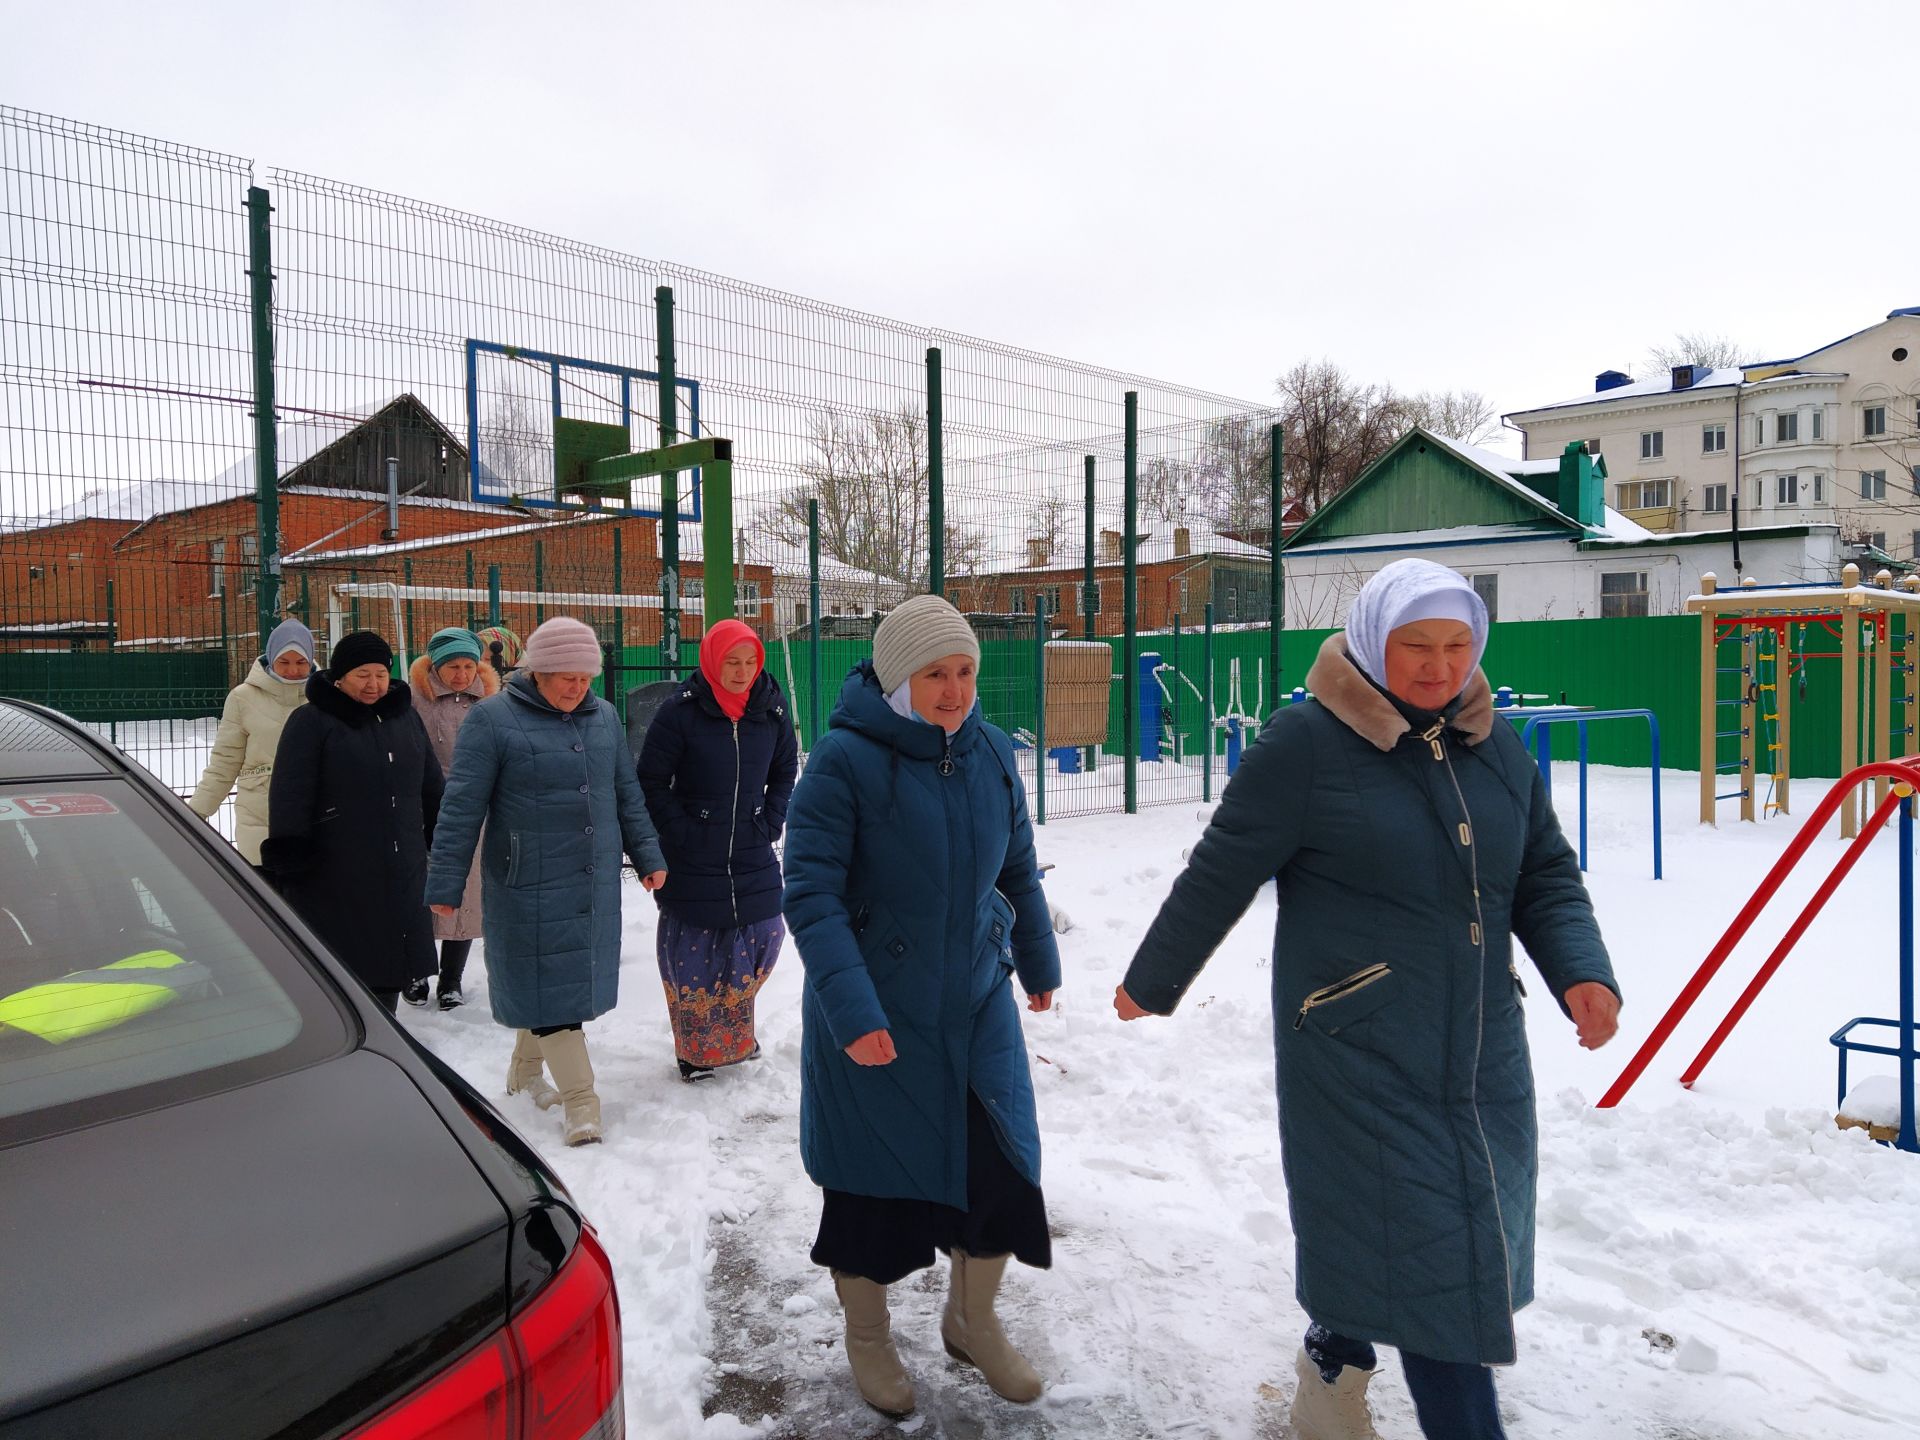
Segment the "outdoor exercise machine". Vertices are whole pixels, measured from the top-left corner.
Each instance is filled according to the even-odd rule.
[[[1789,763],[1794,678],[1812,658],[1840,661],[1840,771],[1850,775],[1862,761],[1896,760],[1913,752],[1916,621],[1920,621],[1920,580],[1910,576],[1897,590],[1888,571],[1880,570],[1871,586],[1861,585],[1858,564],[1844,566],[1840,584],[1758,584],[1750,579],[1732,591],[1719,591],[1714,574],[1703,574],[1700,593],[1687,599],[1686,610],[1702,616],[1700,660],[1700,821],[1713,825],[1719,801],[1738,799],[1740,820],[1753,821],[1762,809],[1755,782],[1763,759],[1774,789],[1764,808],[1790,814]],[[1803,637],[1811,625],[1837,640],[1836,651],[1796,652],[1790,632],[1797,625]],[[1858,834],[1859,796],[1843,785],[1838,806],[1842,838]],[[1722,665],[1720,652],[1728,639],[1739,643],[1739,664]],[[1738,760],[1720,763],[1719,741],[1738,740]],[[1717,792],[1721,775],[1738,774],[1738,789]],[[1889,782],[1883,775],[1875,781],[1875,802],[1884,802]],[[1735,676],[1732,695],[1723,694],[1722,676]]]
[[[1865,825],[1789,927],[1743,992],[1680,1078],[1681,1085],[1690,1088],[1897,807],[1899,811],[1899,1020],[1856,1016],[1831,1037],[1840,1052],[1841,1100],[1845,1099],[1846,1057],[1853,1050],[1896,1056],[1899,1061],[1900,1121],[1895,1142],[1900,1149],[1920,1153],[1914,1118],[1915,1034],[1913,871],[1913,795],[1920,786],[1920,758],[1876,761],[1850,769],[1822,800],[1599,1103],[1598,1108],[1613,1108],[1623,1099],[1812,844],[1822,826],[1871,780],[1885,792]],[[1848,1038],[1853,1028],[1870,1025],[1897,1029],[1898,1040],[1894,1047],[1871,1045]]]
[[[1648,726],[1651,752],[1651,808],[1654,879],[1663,879],[1661,823],[1661,741],[1659,721],[1651,709],[1637,708],[1593,710],[1570,707],[1550,707],[1528,711],[1524,708],[1512,707],[1495,712],[1510,720],[1522,720],[1520,740],[1533,755],[1550,797],[1552,786],[1550,725],[1575,724],[1578,736],[1578,854],[1580,870],[1587,871],[1587,820],[1589,723],[1623,720],[1644,720]]]

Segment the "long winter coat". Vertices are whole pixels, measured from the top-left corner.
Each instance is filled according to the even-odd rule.
[[[1038,872],[1026,800],[1006,734],[973,712],[950,741],[941,728],[891,711],[867,661],[846,680],[828,732],[813,750],[793,798],[786,847],[785,916],[804,964],[801,1145],[806,1171],[823,1188],[873,1196],[930,1200],[963,1210],[966,1205],[967,1090],[979,1095],[1005,1153],[1027,1180],[1040,1182],[1040,1148],[1026,1048],[1009,976],[1016,972],[1029,995],[1052,991],[1061,983],[1059,957]],[[883,1028],[891,1032],[898,1058],[885,1066],[861,1067],[843,1053],[847,1044]]]
[[[409,668],[409,680],[414,696],[414,703],[443,772],[450,772],[456,736],[471,707],[499,691],[500,681],[490,664],[478,664],[474,680],[463,690],[453,691],[442,683],[426,655],[420,655]],[[461,901],[453,917],[433,915],[434,936],[441,940],[472,940],[481,936],[482,887],[477,852]]]
[[[251,864],[259,866],[261,846],[268,833],[269,785],[279,741],[288,716],[306,701],[304,682],[287,682],[274,675],[264,658],[258,660],[225,700],[215,742],[202,775],[188,803],[193,812],[209,819],[237,786],[235,845]]]
[[[749,693],[747,707],[738,723],[724,715],[705,676],[699,673],[662,705],[645,733],[638,773],[667,861],[669,878],[654,898],[686,923],[710,929],[738,928],[774,918],[781,913],[782,877],[773,846],[783,831],[797,771],[797,745],[786,700],[774,679],[762,670]]]
[[[590,692],[572,712],[560,711],[540,695],[529,674],[515,673],[496,695],[475,705],[460,728],[426,884],[429,903],[458,905],[477,846],[481,853],[484,952],[493,1017],[504,1026],[533,1029],[584,1023],[610,1010],[617,1002],[621,932],[621,858],[623,849],[643,876],[666,867],[615,709]]]
[[[1336,1332],[1452,1362],[1499,1364],[1515,1360],[1514,1313],[1532,1299],[1537,1159],[1533,1082],[1512,939],[1519,938],[1558,1000],[1576,983],[1615,983],[1582,879],[1537,770],[1508,724],[1496,718],[1480,671],[1431,731],[1416,734],[1403,711],[1357,669],[1338,634],[1328,640],[1307,679],[1316,699],[1278,711],[1244,761],[1134,959],[1124,986],[1142,1008],[1169,1014],[1265,880],[1278,879],[1278,910],[1272,988],[1283,1157],[1295,1233],[1297,1297],[1310,1318]]]
[[[270,833],[262,848],[263,866],[302,918],[371,990],[390,992],[434,973],[436,964],[430,915],[422,898],[427,858],[443,789],[442,772],[405,686],[393,686],[373,705],[360,704],[340,691],[324,673],[315,673],[306,684],[308,704],[292,712],[284,728],[270,783]]]

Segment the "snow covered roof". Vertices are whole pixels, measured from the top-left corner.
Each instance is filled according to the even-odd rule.
[[[284,563],[291,565],[333,564],[345,560],[358,560],[405,554],[428,549],[472,545],[535,532],[550,532],[575,524],[587,523],[613,517],[607,514],[588,513],[563,520],[538,520],[517,524],[339,549],[318,549],[311,545],[288,555]],[[502,507],[481,505],[472,508],[497,511]]]
[[[1691,394],[1715,389],[1736,387],[1744,381],[1744,371],[1740,367],[1715,368],[1678,393],[1674,389],[1670,372],[1653,379],[1638,381],[1597,392],[1591,392],[1545,405],[1521,407],[1509,414],[1526,414],[1559,409],[1567,409],[1599,404],[1604,405],[1625,399],[1644,398],[1676,393]]]
[[[1271,557],[1266,549],[1220,534],[1207,519],[1180,521],[1158,521],[1138,527],[1136,560],[1142,563],[1183,558],[1243,558],[1265,562]],[[1032,564],[1026,539],[1021,539],[1016,548],[999,535],[977,573],[992,574],[1085,568],[1084,538],[1078,525],[1074,535],[1055,548],[1043,564]],[[1099,528],[1104,532],[1118,531],[1120,523],[1117,517],[1102,517]],[[1178,529],[1188,530],[1186,555],[1176,554]],[[1096,549],[1096,566],[1119,564],[1119,560],[1107,558],[1103,547]]]
[[[749,564],[770,566],[777,578],[807,578],[810,573],[807,549],[754,529],[749,529],[746,542],[746,559]],[[853,566],[830,556],[823,551],[820,558],[820,570],[823,583],[869,587],[889,587],[904,594],[905,583],[897,579]],[[696,524],[682,524],[678,550],[682,562],[700,562],[704,556],[704,529]]]

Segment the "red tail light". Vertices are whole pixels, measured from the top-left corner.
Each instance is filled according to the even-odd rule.
[[[575,1249],[561,1269],[514,1320],[475,1350],[352,1435],[348,1440],[620,1440],[624,1436],[619,1311],[610,1264],[592,1231],[584,1228]]]

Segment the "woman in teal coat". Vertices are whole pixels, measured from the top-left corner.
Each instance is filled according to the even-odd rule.
[[[861,1393],[874,1407],[897,1417],[913,1410],[914,1393],[891,1342],[886,1287],[948,1250],[954,1269],[941,1333],[949,1354],[978,1367],[997,1394],[1022,1402],[1039,1397],[1042,1381],[1001,1332],[993,1303],[1009,1254],[1037,1267],[1050,1264],[1034,1100],[1012,977],[1017,972],[1031,1010],[1047,1010],[1060,980],[1058,953],[1038,873],[1024,792],[1006,734],[980,717],[974,701],[980,649],[965,619],[945,601],[930,594],[905,601],[876,630],[873,662],[857,666],[794,794],[788,817],[784,912],[804,967],[801,1147],[808,1175],[826,1191],[813,1260],[830,1268],[846,1313],[848,1357]]]
[[[1513,940],[1519,939],[1589,1049],[1612,1037],[1619,998],[1585,887],[1539,774],[1509,724],[1495,716],[1479,660],[1488,633],[1484,604],[1462,576],[1425,560],[1401,560],[1379,571],[1356,596],[1346,633],[1328,639],[1307,677],[1313,700],[1278,711],[1247,756],[1134,958],[1114,1003],[1123,1019],[1171,1012],[1265,881],[1277,880],[1279,908],[1272,981],[1283,1160],[1295,1233],[1297,1298],[1313,1324],[1296,1362],[1295,1432],[1302,1440],[1374,1435],[1364,1399],[1376,1342],[1396,1345],[1426,1435],[1491,1440],[1502,1435],[1489,1367],[1516,1360],[1513,1314],[1531,1299],[1537,1160],[1533,1085]]]
[[[564,1104],[566,1144],[600,1140],[599,1100],[582,1027],[617,1002],[621,937],[621,857],[624,849],[650,891],[664,882],[666,867],[617,711],[590,689],[601,668],[600,644],[587,624],[555,616],[529,636],[521,667],[498,693],[474,705],[459,730],[427,875],[426,896],[436,913],[449,918],[461,903],[476,845],[481,855],[484,958],[494,1019],[517,1032],[507,1091],[528,1091],[542,1108]],[[545,1084],[544,1069],[552,1072],[558,1089]]]

